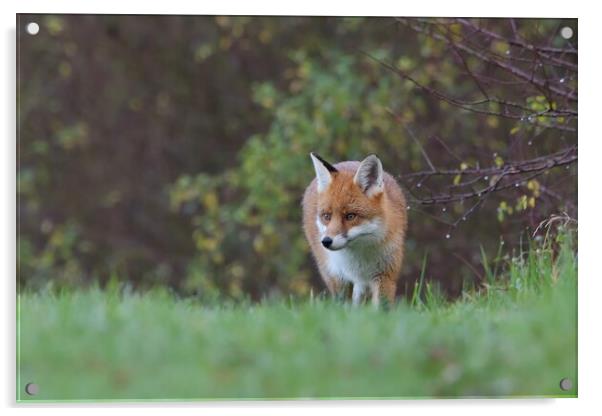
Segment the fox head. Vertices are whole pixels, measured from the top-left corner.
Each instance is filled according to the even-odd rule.
[[[310,153],[316,174],[318,198],[316,223],[318,228],[322,245],[329,250],[338,250],[364,242],[378,242],[383,240],[385,235],[383,202],[384,194],[384,175],[381,161],[374,155],[370,155],[363,160],[355,172],[345,169],[338,170],[315,153]]]

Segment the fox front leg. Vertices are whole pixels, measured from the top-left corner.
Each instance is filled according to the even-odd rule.
[[[365,286],[359,283],[354,283],[353,286],[352,298],[352,302],[354,306],[358,306],[361,302],[365,291]]]
[[[372,294],[372,302],[374,306],[379,306],[381,299],[382,299],[390,305],[394,303],[396,288],[396,284],[395,280],[389,278],[389,277],[385,275],[374,278],[371,282],[370,286]]]
[[[328,289],[331,295],[334,300],[340,300],[344,299],[347,286],[343,280],[335,277],[330,277],[325,279]]]

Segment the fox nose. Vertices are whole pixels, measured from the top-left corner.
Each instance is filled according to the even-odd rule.
[[[324,237],[321,242],[325,248],[329,248],[332,244],[333,242],[332,238],[328,237]]]

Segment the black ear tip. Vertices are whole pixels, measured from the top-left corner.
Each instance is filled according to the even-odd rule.
[[[316,153],[314,152],[310,152],[310,155],[315,158],[319,160],[327,169],[329,171],[333,173],[336,172],[338,172],[336,168],[329,163]]]

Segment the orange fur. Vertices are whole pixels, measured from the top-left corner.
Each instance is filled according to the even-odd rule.
[[[384,296],[390,303],[394,300],[397,282],[402,265],[404,250],[404,240],[407,226],[406,203],[402,190],[391,175],[382,172],[383,191],[375,195],[370,195],[357,184],[354,178],[361,162],[348,161],[333,165],[337,172],[330,172],[330,183],[319,193],[316,177],[308,186],[303,197],[303,228],[321,275],[329,290],[334,295],[339,291],[345,281],[351,281],[360,298],[365,285],[372,293],[373,303],[378,304],[380,298]],[[342,249],[334,251],[326,249],[321,241],[324,236],[341,236],[342,241],[356,230],[367,228],[376,229],[374,233],[351,240]],[[368,271],[369,276],[360,276],[364,270]],[[352,264],[345,264],[347,258]],[[358,300],[354,294],[354,304]]]

